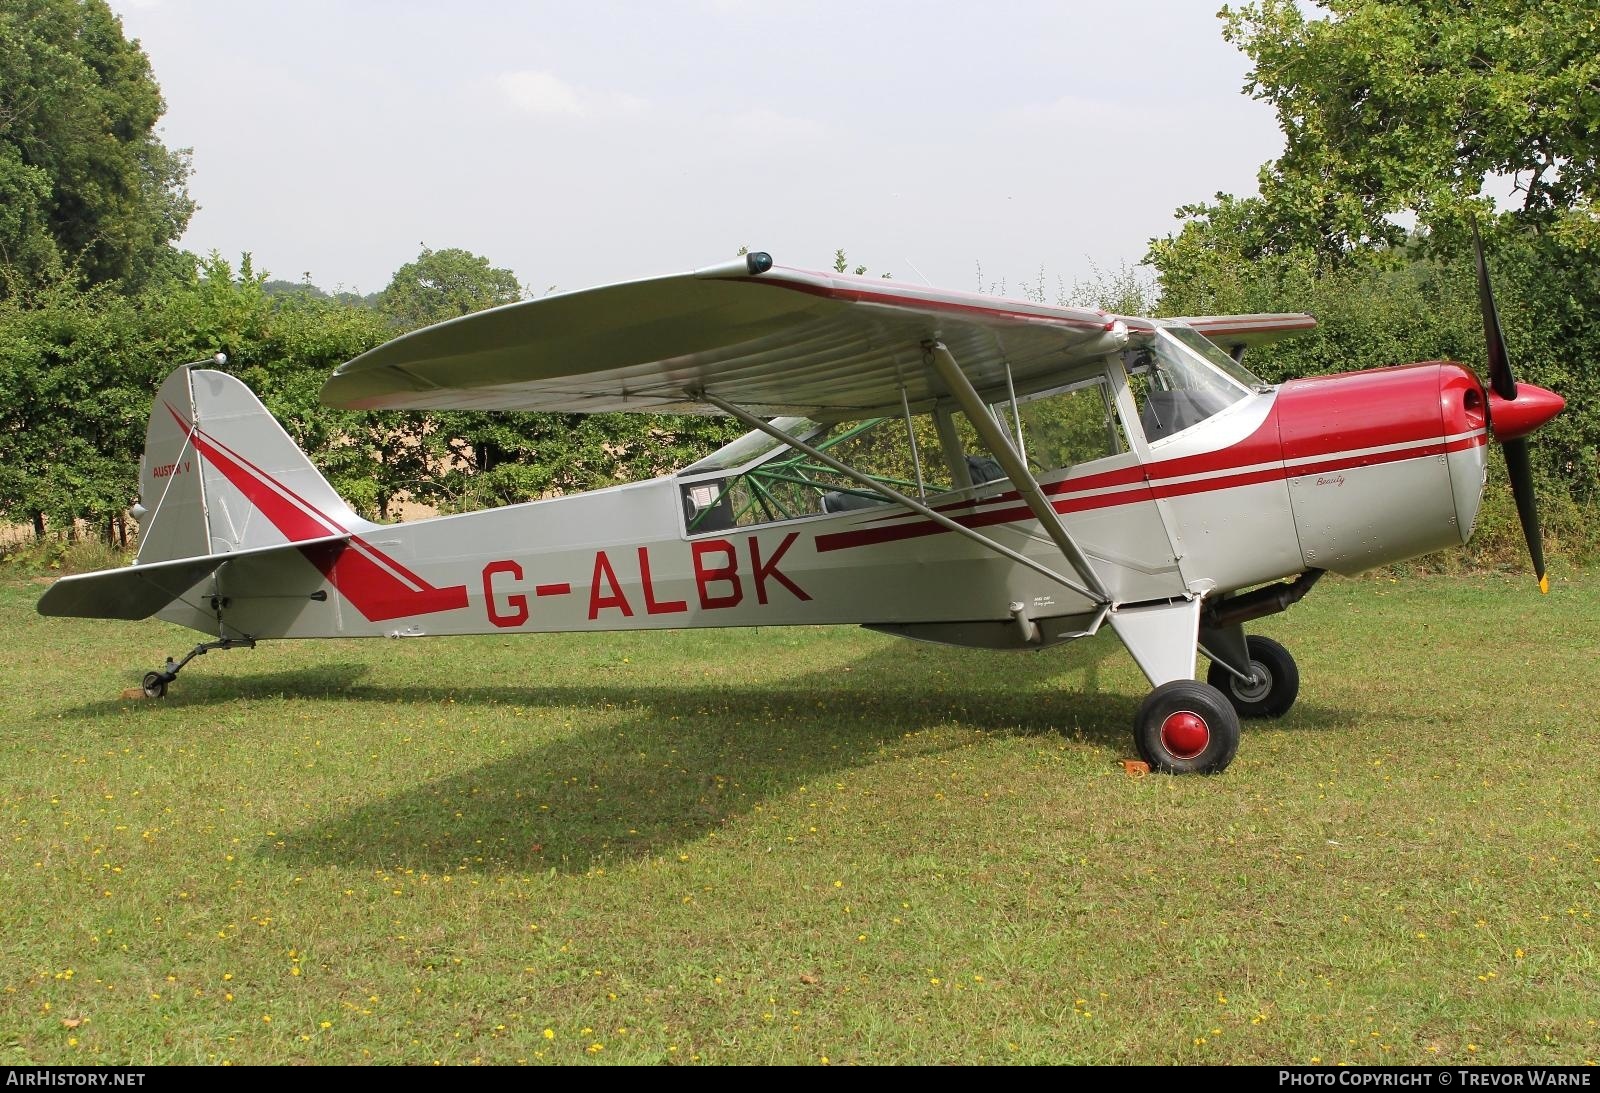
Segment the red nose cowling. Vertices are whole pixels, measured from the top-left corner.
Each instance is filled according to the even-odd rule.
[[[1559,394],[1532,384],[1517,382],[1517,397],[1513,400],[1503,399],[1491,389],[1487,391],[1490,410],[1490,429],[1496,440],[1502,443],[1527,435],[1551,420],[1564,409],[1565,401]]]

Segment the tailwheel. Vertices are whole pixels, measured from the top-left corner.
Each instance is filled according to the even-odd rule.
[[[214,650],[226,650],[236,648],[255,648],[255,639],[248,637],[224,637],[215,641],[203,643],[196,646],[180,660],[175,661],[169,656],[163,669],[146,673],[142,680],[142,689],[145,696],[152,699],[165,697],[170,684],[176,681],[179,672],[193,660]]]
[[[1221,773],[1236,755],[1240,739],[1240,727],[1237,713],[1222,692],[1212,685],[1192,680],[1175,680],[1155,688],[1142,703],[1135,718],[1134,735],[1139,754],[1153,769],[1166,773]]]
[[[1247,639],[1250,681],[1242,679],[1228,668],[1214,661],[1209,668],[1207,682],[1227,698],[1241,718],[1275,718],[1286,714],[1298,696],[1299,676],[1296,662],[1284,646],[1272,639],[1251,634]]]

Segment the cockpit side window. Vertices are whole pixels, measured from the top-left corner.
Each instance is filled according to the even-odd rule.
[[[1031,469],[1037,474],[1070,467],[1128,450],[1104,374],[1058,389],[1019,399],[1015,418],[1008,402],[996,406],[1002,426],[1015,438],[1019,419],[1023,452]]]
[[[757,432],[678,473],[688,536],[886,505],[885,496],[803,451],[766,440]],[[965,415],[942,403],[937,412],[869,419],[824,425],[799,419],[779,419],[773,423],[787,432],[790,421],[800,425],[792,434],[885,487],[912,498],[990,497],[1008,488],[1005,472]],[[1008,396],[986,408],[1013,444],[1020,447],[1033,474],[1042,475],[1132,451],[1105,361],[1082,364],[1055,378],[1055,386],[1024,391],[1014,401]]]
[[[802,451],[775,444],[764,450],[753,436],[727,446],[741,455],[755,454],[755,461],[737,464],[720,453],[679,472],[685,519],[687,534],[692,535],[885,505],[886,497]],[[971,424],[959,412],[950,416],[956,454],[946,450],[932,414],[923,412],[908,419],[900,416],[814,426],[811,434],[794,433],[813,446],[881,484],[909,497],[949,496],[957,489],[948,460],[955,457],[976,491],[1005,478],[999,464],[984,451]],[[785,421],[802,419],[780,419],[773,424],[783,427]]]

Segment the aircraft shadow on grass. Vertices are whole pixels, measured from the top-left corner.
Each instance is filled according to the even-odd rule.
[[[901,755],[969,745],[969,735],[906,737],[947,723],[1008,736],[1062,734],[1119,756],[1131,753],[1126,726],[1139,700],[1133,695],[1099,691],[1101,663],[1121,650],[1114,642],[1092,640],[1043,656],[1009,656],[1006,673],[975,682],[956,671],[972,653],[919,649],[913,654],[947,671],[907,670],[905,646],[888,646],[843,668],[760,683],[724,683],[697,679],[680,685],[574,684],[397,687],[360,682],[363,665],[326,665],[312,671],[192,682],[177,702],[204,706],[242,698],[335,694],[343,701],[449,707],[459,722],[478,708],[593,710],[602,724],[363,804],[260,844],[257,853],[303,866],[329,865],[428,871],[548,870],[578,874],[601,862],[650,856],[699,839],[766,800],[882,760],[888,748]],[[1349,714],[1302,704],[1282,724],[1290,729],[1315,731],[1349,724]]]

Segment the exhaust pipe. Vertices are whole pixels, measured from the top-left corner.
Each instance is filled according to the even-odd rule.
[[[1205,628],[1220,629],[1283,612],[1306,595],[1326,571],[1314,568],[1307,570],[1290,582],[1277,583],[1207,604],[1202,613],[1200,625]]]

